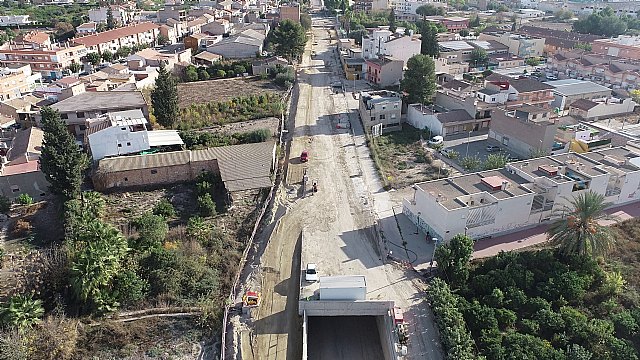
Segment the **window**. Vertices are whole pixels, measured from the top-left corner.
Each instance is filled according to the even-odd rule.
[[[117,145],[118,147],[122,147],[122,144],[118,143]]]
[[[68,119],[68,114],[64,113],[65,114],[61,114],[61,119]]]
[[[126,178],[125,176],[124,181],[127,182],[128,180],[127,176]]]
[[[376,119],[375,116],[372,116],[370,120],[373,121],[377,120]]]
[[[11,188],[12,193],[15,193],[20,191],[20,188],[16,185],[12,185]]]
[[[131,146],[131,142],[127,142],[127,146]]]
[[[152,175],[153,174],[157,174],[159,172],[155,169],[154,169],[150,171]]]
[[[379,116],[380,120],[382,120],[386,119],[386,115],[382,114]]]
[[[394,113],[395,114],[391,114],[390,117],[391,119],[395,119],[396,118],[396,114]]]
[[[126,127],[121,127],[121,130],[124,131],[126,130]]]
[[[85,116],[84,112],[77,112],[76,114],[77,118],[84,118]]]

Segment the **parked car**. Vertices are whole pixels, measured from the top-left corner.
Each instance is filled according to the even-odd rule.
[[[441,136],[435,136],[431,138],[428,143],[430,145],[439,145],[443,143],[444,141],[443,137]]]
[[[489,145],[486,147],[486,151],[489,152],[497,152],[501,150],[501,148],[499,146],[495,145]]]
[[[314,282],[318,281],[317,265],[313,263],[308,263],[305,272],[305,281],[310,282]]]
[[[308,152],[309,151],[306,150],[302,151],[302,152],[300,156],[300,161],[303,162],[307,162],[308,160]]]
[[[449,149],[442,149],[439,153],[448,158],[451,158],[451,154],[455,152],[455,150]]]
[[[558,80],[558,77],[554,75],[550,74],[548,75],[546,75],[546,79],[550,81],[553,81]]]

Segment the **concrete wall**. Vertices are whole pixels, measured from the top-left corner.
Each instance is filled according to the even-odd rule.
[[[537,149],[550,150],[552,147],[557,126],[553,124],[538,123],[522,120],[518,118],[506,116],[503,110],[493,111],[489,136],[520,155],[528,157],[532,151]]]
[[[380,338],[380,342],[383,352],[384,358],[387,360],[397,360],[398,358],[397,352],[395,350],[395,346],[397,339],[394,332],[395,328],[392,317],[389,314],[385,316],[380,316],[376,317],[376,321],[379,333]]]
[[[43,199],[49,191],[48,188],[49,184],[41,171],[36,171],[18,174],[0,176],[0,194],[12,200],[16,199],[20,195],[24,193],[29,194],[35,201],[39,201]]]
[[[301,359],[303,360],[307,360],[308,356],[307,351],[308,353],[307,337],[308,339],[308,317],[306,313],[307,312],[303,312],[302,336],[302,355]]]
[[[617,115],[622,114],[630,113],[634,111],[636,104],[632,99],[628,98],[619,104],[609,103],[611,104],[600,104],[589,110],[586,113],[580,114],[586,120],[596,120],[606,118]]]
[[[320,301],[313,300],[309,301],[299,301],[299,315],[303,315],[306,311],[307,316],[379,316],[387,314],[389,310],[393,308],[394,304],[394,301],[377,301],[373,300],[361,301]]]

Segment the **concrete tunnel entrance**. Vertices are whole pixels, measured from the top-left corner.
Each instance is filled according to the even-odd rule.
[[[309,360],[385,360],[377,321],[375,316],[313,316],[308,318],[307,354]]]

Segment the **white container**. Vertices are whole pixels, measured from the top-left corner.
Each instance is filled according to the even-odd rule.
[[[364,275],[354,275],[352,276],[340,276],[320,277],[319,282],[319,286],[320,300],[366,300],[366,280]]]

